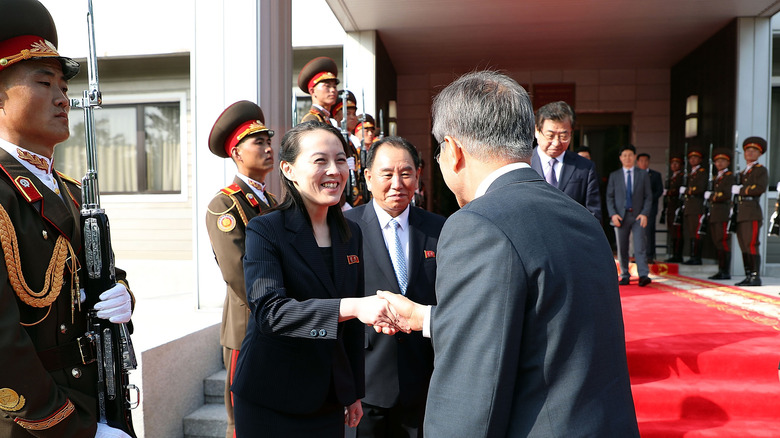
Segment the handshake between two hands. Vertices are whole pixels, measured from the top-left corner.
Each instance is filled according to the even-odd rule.
[[[363,298],[365,304],[358,315],[358,319],[369,326],[373,327],[376,332],[391,335],[400,332],[408,333],[422,330],[425,311],[426,306],[414,302],[402,295],[379,290],[376,295]]]

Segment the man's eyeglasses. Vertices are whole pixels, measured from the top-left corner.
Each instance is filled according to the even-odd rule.
[[[440,142],[437,149],[437,153],[435,154],[434,159],[437,163],[438,164],[440,164],[440,158],[441,152],[443,149],[443,145],[446,144],[446,140],[441,142]]]

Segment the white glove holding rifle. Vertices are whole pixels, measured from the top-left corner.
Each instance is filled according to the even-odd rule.
[[[125,323],[129,322],[131,318],[132,308],[131,297],[126,287],[120,283],[116,283],[116,285],[100,294],[100,301],[93,308],[99,312],[96,313],[98,318],[106,319],[113,323]]]

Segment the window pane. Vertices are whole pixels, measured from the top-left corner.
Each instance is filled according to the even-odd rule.
[[[180,192],[181,188],[180,114],[179,104],[159,104],[157,105],[148,105],[144,106],[145,128],[145,145],[147,172],[147,190],[154,192]]]
[[[98,108],[94,111],[98,160],[98,174],[100,192],[138,192],[137,180],[136,135],[136,122],[135,109],[131,107]],[[58,170],[79,180],[86,172],[86,146],[84,122],[81,111],[75,110],[70,114],[71,137],[55,148],[55,165]]]

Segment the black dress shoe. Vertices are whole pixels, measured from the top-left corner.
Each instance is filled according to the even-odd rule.
[[[620,282],[619,280],[619,285],[629,285],[630,281],[629,282],[629,278],[621,278]]]
[[[683,262],[683,259],[680,257],[673,256],[665,260],[666,263],[679,263]]]
[[[692,258],[688,260],[682,263],[682,264],[687,265],[702,265],[702,261],[699,259],[694,259]]]
[[[730,274],[720,271],[713,275],[708,277],[708,279],[718,280],[722,280],[731,279],[731,278]]]
[[[649,277],[645,276],[639,278],[638,284],[640,287],[644,287],[651,283],[652,281]]]

